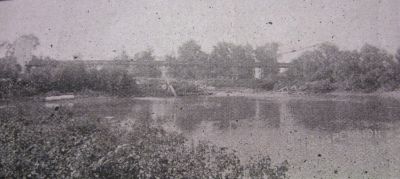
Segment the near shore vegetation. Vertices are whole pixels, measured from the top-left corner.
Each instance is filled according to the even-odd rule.
[[[132,123],[125,129],[117,126],[127,119],[117,118],[110,120],[86,114],[89,109],[83,105],[74,110],[61,106],[57,106],[53,108],[47,108],[41,104],[18,103],[15,108],[6,108],[1,110],[0,115],[0,178],[222,178],[266,178],[280,179],[287,178],[287,172],[290,166],[287,161],[279,163],[272,162],[268,156],[255,156],[248,162],[241,161],[236,152],[224,147],[219,147],[208,142],[201,141],[197,144],[187,145],[191,143],[183,135],[175,132],[167,132],[160,126],[153,125],[149,119]]]

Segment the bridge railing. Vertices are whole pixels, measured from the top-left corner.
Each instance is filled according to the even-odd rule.
[[[198,62],[181,62],[173,61],[175,62],[167,61],[138,61],[110,60],[86,60],[88,61],[80,60],[78,61],[76,60],[72,61],[59,61],[60,64],[77,63],[90,66],[97,66],[95,65],[103,66],[107,65],[128,66],[155,66],[159,67],[164,66],[172,67],[177,66],[186,66],[190,67],[193,66],[208,67],[212,66],[219,67],[227,67],[225,66],[234,67],[254,67],[254,68],[258,67],[260,68],[271,67],[271,64],[267,63],[259,62],[234,63],[220,63]],[[291,64],[289,63],[277,63],[277,68],[289,68]],[[29,64],[26,66],[44,66],[41,64]]]

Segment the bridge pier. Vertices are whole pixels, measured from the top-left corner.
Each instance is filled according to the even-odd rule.
[[[161,71],[161,78],[163,79],[167,78],[168,68],[169,67],[163,66],[159,66],[159,70]]]
[[[262,68],[258,67],[255,67],[254,70],[254,78],[257,79],[262,79],[263,77],[263,72]]]
[[[255,101],[255,106],[256,106],[255,110],[255,114],[254,117],[255,115],[254,119],[258,120],[262,119],[260,117],[261,106],[260,105],[260,101],[261,100],[257,99]]]

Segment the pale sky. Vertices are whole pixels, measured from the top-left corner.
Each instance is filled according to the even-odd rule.
[[[26,34],[34,34],[39,38],[41,44],[35,52],[39,55],[49,56],[64,60],[71,59],[72,55],[81,54],[84,59],[109,59],[117,55],[124,49],[132,56],[137,52],[149,48],[153,48],[158,56],[173,53],[185,41],[192,39],[196,40],[206,52],[210,52],[213,45],[221,41],[233,42],[239,44],[261,45],[268,42],[277,42],[281,44],[282,52],[327,41],[335,43],[343,49],[359,49],[365,42],[385,49],[392,52],[400,46],[400,0],[245,0],[140,0],[13,0],[11,1],[0,1],[0,41],[13,41],[19,36]],[[287,61],[291,56],[286,56],[280,61]]]

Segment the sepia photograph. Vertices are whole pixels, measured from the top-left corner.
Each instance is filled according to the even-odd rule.
[[[400,179],[400,0],[127,0],[0,0],[0,179],[87,179],[91,178],[110,179],[326,179]]]

